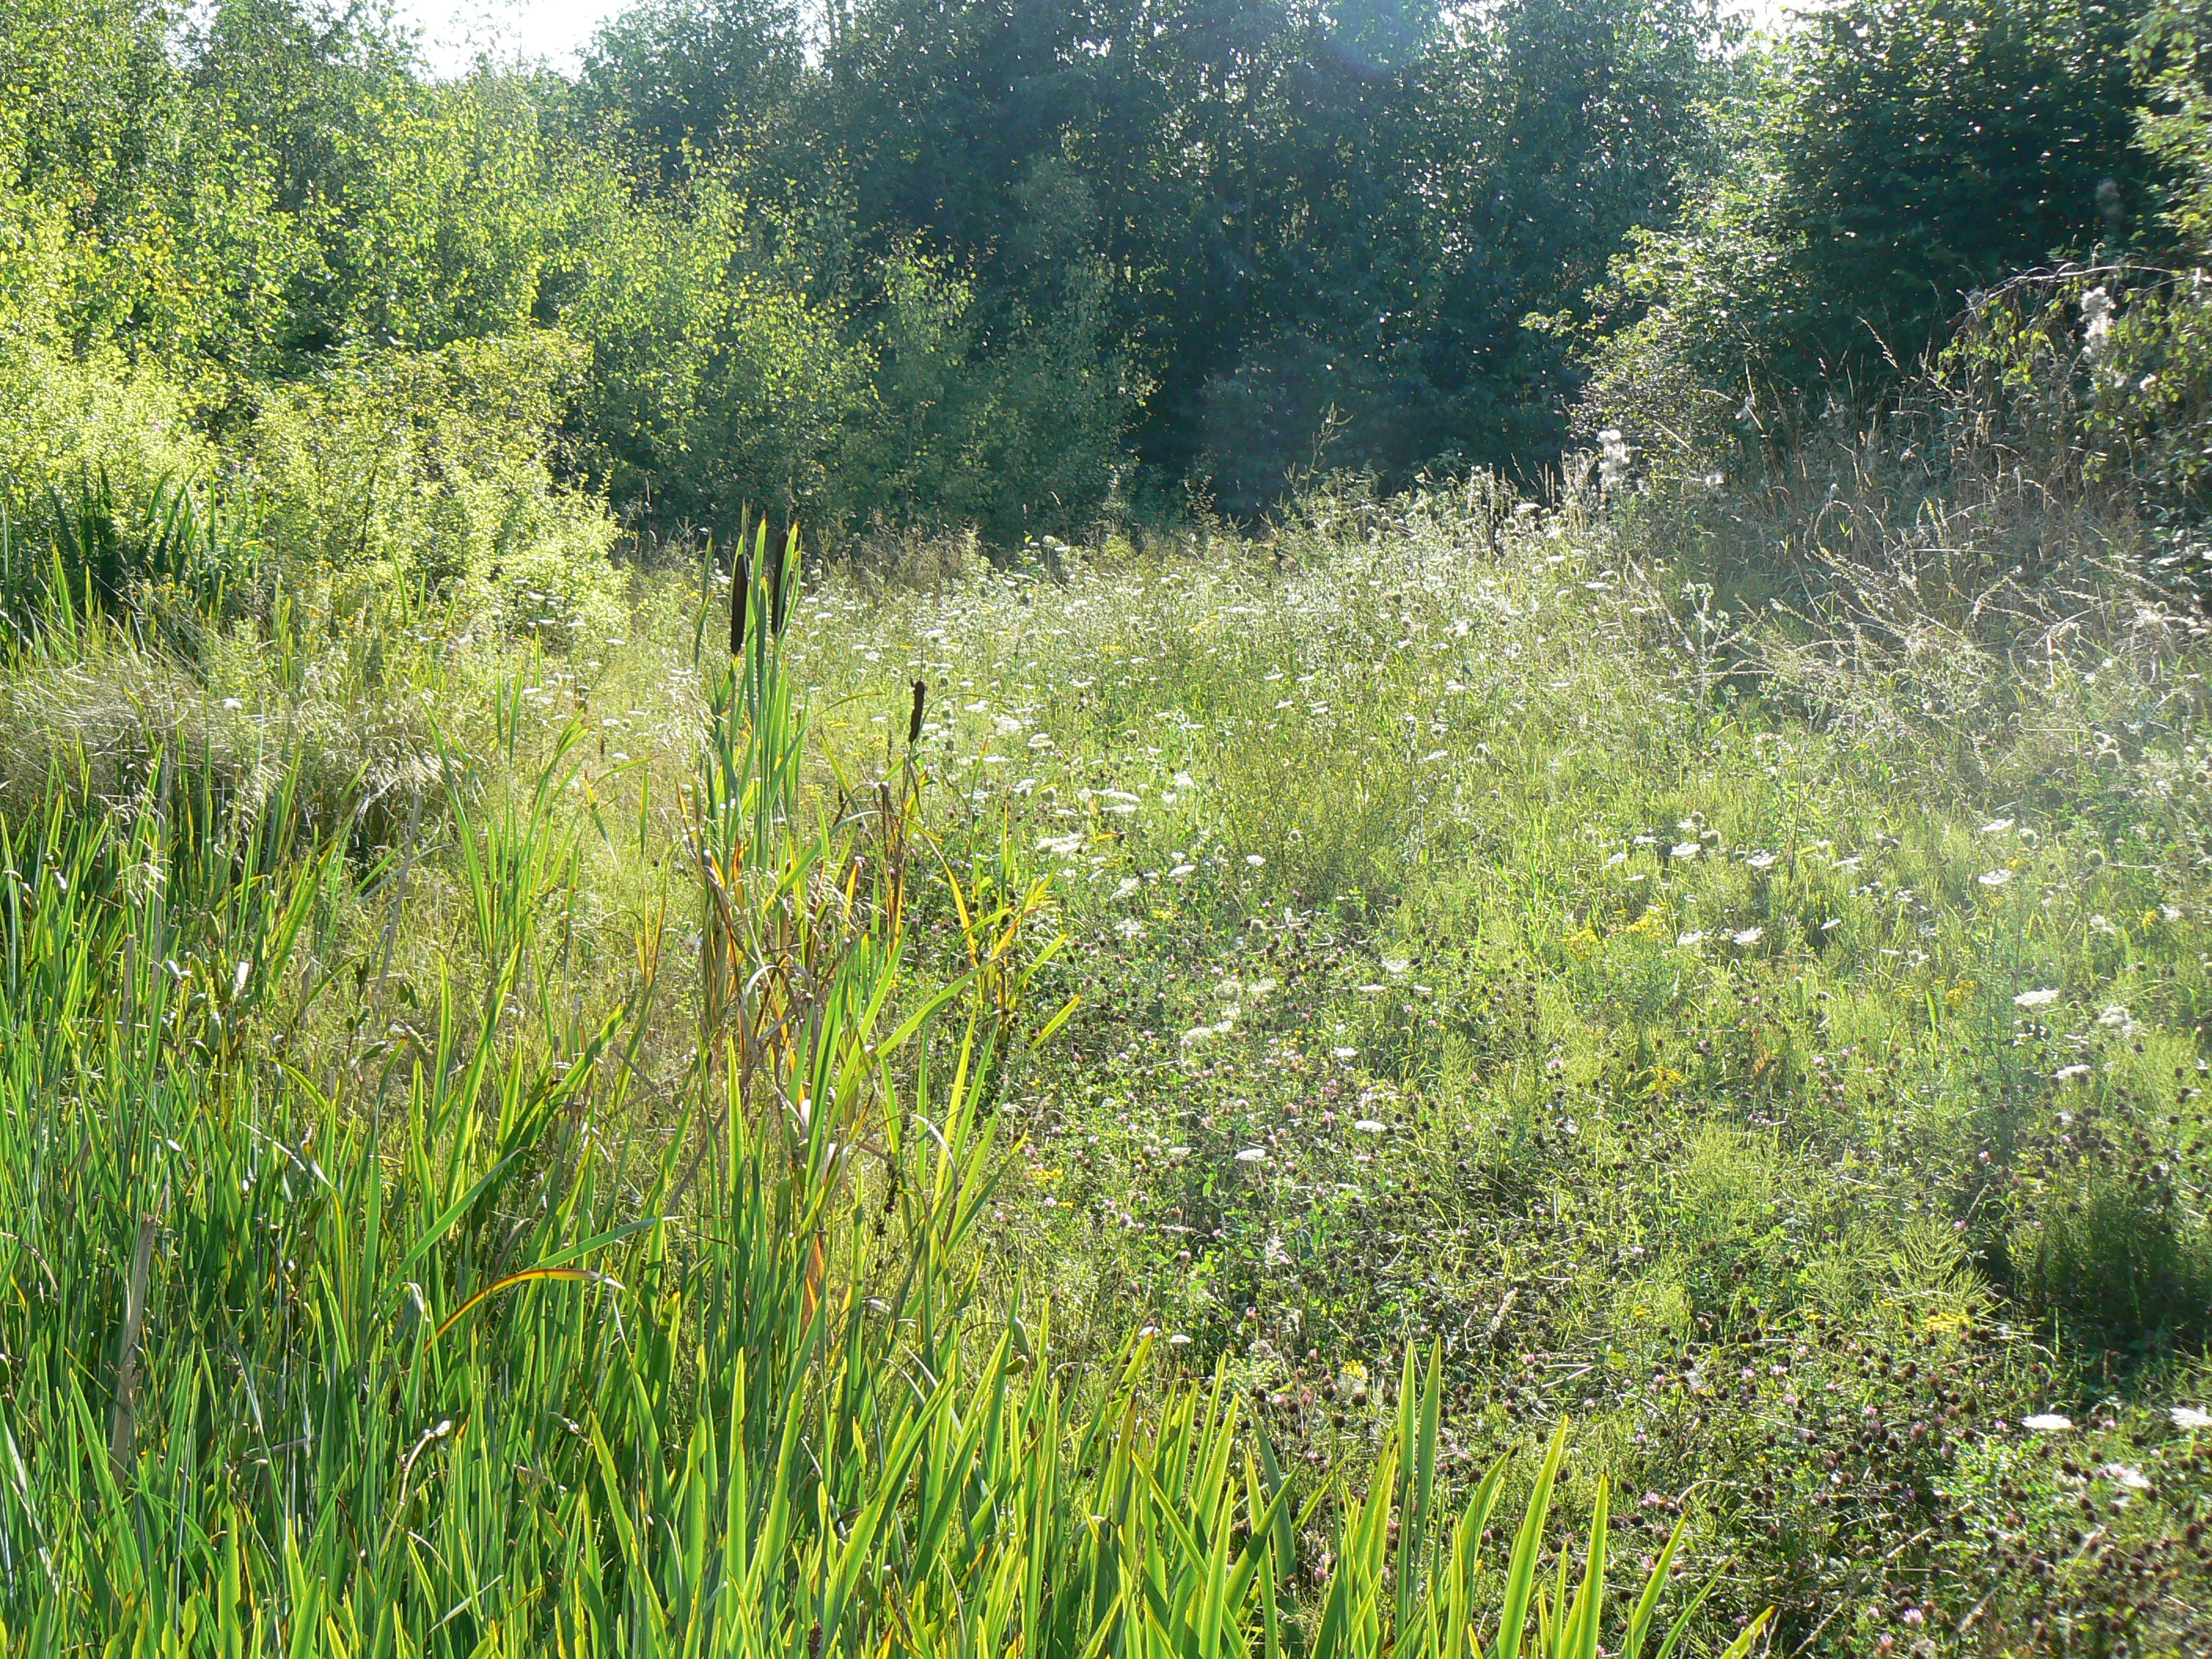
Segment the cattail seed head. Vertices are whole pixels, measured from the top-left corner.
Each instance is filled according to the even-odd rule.
[[[797,534],[794,529],[787,538],[774,550],[769,576],[771,638],[780,638],[785,625],[786,577],[787,558]]]
[[[730,651],[732,657],[741,656],[744,651],[751,580],[751,560],[741,554],[733,563],[730,604]]]

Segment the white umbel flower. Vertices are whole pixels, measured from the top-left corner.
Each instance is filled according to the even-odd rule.
[[[2104,356],[2108,345],[2112,323],[2117,309],[2116,303],[2106,289],[2100,285],[2082,295],[2080,305],[2083,325],[2083,353],[2094,364]]]
[[[1599,468],[1601,488],[1608,494],[1625,484],[1628,479],[1632,452],[1620,428],[1609,428],[1599,432],[1600,454]]]

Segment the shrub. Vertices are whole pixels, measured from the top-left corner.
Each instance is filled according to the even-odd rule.
[[[885,263],[872,336],[878,368],[871,401],[855,415],[841,464],[860,515],[889,523],[974,526],[992,548],[1012,550],[1035,536],[1077,534],[1092,520],[1126,461],[1122,437],[1135,410],[1138,388],[1126,360],[1108,344],[1109,283],[1103,269],[1079,263],[1034,297],[988,296],[947,259],[911,243]]]
[[[2027,9],[1996,0],[1854,0],[1813,14],[1752,67],[1750,92],[1732,107],[1727,165],[1705,181],[1675,227],[1641,233],[1613,272],[1617,301],[1629,309],[1662,308],[1672,320],[1656,335],[1618,342],[1614,356],[1661,344],[1686,351],[1704,385],[1747,410],[1742,434],[1764,440],[1753,418],[1818,412],[1829,399],[1864,406],[1910,374],[1958,314],[1966,295],[2055,256],[2118,236],[2142,209],[2158,167],[2133,144],[2127,8],[2085,0]]]
[[[2195,520],[2212,504],[2212,296],[2197,274],[2135,263],[2026,275],[1974,299],[1960,331],[1940,358],[1938,381],[1971,441],[2023,463],[2050,487],[2071,493],[2087,489],[2169,520]]]
[[[264,399],[250,434],[265,536],[283,559],[331,575],[341,591],[364,599],[392,585],[417,587],[501,629],[562,642],[574,635],[611,632],[620,621],[621,578],[607,558],[617,531],[599,499],[557,483],[551,470],[553,431],[569,379],[584,368],[584,350],[563,334],[543,332],[456,343],[434,352],[351,353],[307,383],[272,391]]]
[[[1979,441],[2014,453],[2048,483],[2063,489],[2090,489],[2167,520],[2199,521],[2212,505],[2212,293],[2195,264],[2212,240],[2212,13],[2187,1],[2154,8],[2133,43],[2130,58],[2152,105],[2140,115],[2140,147],[2172,180],[2161,222],[2141,240],[2171,250],[2165,263],[2142,256],[2021,276],[1971,298],[1963,325],[1941,359],[1944,386]],[[2116,214],[2122,204],[2117,186],[2103,198]]]
[[[586,204],[593,222],[582,227],[550,282],[565,329],[590,349],[589,371],[569,410],[577,464],[641,526],[666,535],[688,524],[731,535],[750,507],[831,524],[852,512],[849,483],[834,466],[840,442],[868,400],[872,356],[847,337],[847,319],[838,303],[809,297],[809,272],[778,264],[775,231],[719,175],[691,179],[679,194],[633,204],[603,189]]]
[[[122,500],[144,501],[164,479],[209,477],[217,467],[217,450],[195,428],[184,392],[152,365],[131,362],[113,347],[79,354],[27,332],[0,335],[0,497],[18,546],[43,544],[56,527],[56,494],[70,495],[84,478],[102,477]]]

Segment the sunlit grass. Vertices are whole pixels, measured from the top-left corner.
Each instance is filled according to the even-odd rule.
[[[432,716],[433,803],[376,848],[297,811],[304,757],[278,750],[275,785],[250,801],[155,732],[133,796],[86,812],[64,785],[9,823],[0,1165],[7,1206],[9,1479],[0,1483],[7,1639],[33,1653],[121,1640],[173,1652],[1269,1652],[1595,1653],[1601,1641],[1672,1650],[1692,1602],[1659,1558],[1618,1611],[1607,1611],[1603,1490],[1583,1574],[1538,1572],[1563,1437],[1554,1436],[1510,1549],[1486,1547],[1504,1465],[1459,1505],[1437,1481],[1442,1361],[1406,1358],[1393,1434],[1337,1486],[1294,1485],[1224,1381],[1162,1379],[1149,1334],[1088,1377],[1063,1374],[1048,1315],[981,1296],[975,1231],[998,1194],[1007,1054],[1046,1040],[1057,1019],[1028,995],[1051,951],[1049,879],[974,881],[940,859],[916,769],[807,783],[808,730],[774,623],[798,580],[757,556],[743,602],[751,633],[733,668],[699,657],[694,772],[654,805],[636,761],[598,757],[581,709],[540,721],[531,682],[498,690],[483,750],[458,746]],[[628,836],[631,809],[659,882],[634,891],[625,951],[585,884]],[[908,895],[926,886],[957,935],[926,980],[908,968]]]
[[[1047,572],[936,571],[925,592],[817,572],[776,635],[766,547],[751,548],[746,653],[729,669],[726,568],[637,575],[623,636],[546,653],[400,597],[369,615],[309,589],[282,635],[234,628],[184,659],[93,611],[19,652],[8,683],[5,1146],[9,1469],[0,1469],[0,1596],[12,1645],[46,1652],[141,1631],[177,1651],[803,1650],[1258,1652],[1503,1651],[1520,1628],[1559,1653],[1622,1649],[1632,1609],[1711,1654],[1778,1607],[1778,1646],[1866,1650],[2024,1594],[2071,1492],[2017,1425],[2057,1405],[2116,1437],[2201,1399],[2176,1352],[2205,1263],[2197,1024],[2207,1016],[2195,644],[2131,620],[2035,683],[1980,676],[1957,744],[1933,747],[1903,659],[1820,671],[1820,703],[1788,677],[1820,641],[1666,570],[1638,520],[1477,493],[1314,503],[1269,544],[1121,550]],[[1598,1504],[1613,1504],[1606,1615],[1574,1614]],[[2020,756],[2077,726],[2110,739],[2022,792]],[[2197,1467],[2175,1443],[2172,1497],[2129,1511],[2130,1538],[2186,1512]],[[1534,1473],[1551,1446],[1575,1536],[1547,1529]],[[1518,1556],[1491,1503],[1539,1517]]]

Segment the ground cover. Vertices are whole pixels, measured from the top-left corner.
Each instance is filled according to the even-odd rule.
[[[2202,1574],[2196,1350],[2205,1319],[2201,671],[2189,623],[2106,592],[2094,654],[2021,663],[2057,621],[2024,602],[2003,629],[1945,626],[1936,568],[1900,628],[1817,629],[1814,601],[1868,579],[1840,560],[1787,593],[1778,571],[1670,568],[1666,526],[1440,494],[1413,503],[1317,502],[1264,552],[1119,566],[850,612],[824,683],[861,690],[874,673],[930,674],[949,703],[923,750],[969,808],[969,867],[1003,879],[1054,877],[1077,943],[1050,981],[1085,1000],[1019,1085],[1024,1178],[993,1212],[1008,1291],[1051,1297],[1064,1347],[1154,1328],[1200,1373],[1225,1352],[1265,1422],[1314,1470],[1338,1468],[1384,1429],[1397,1345],[1435,1340],[1447,1355],[1446,1465],[1474,1470],[1567,1414],[1656,1534],[1688,1498],[1735,1620],[1777,1604],[1785,1651],[2112,1642],[2184,1651],[2204,1629],[2168,1573]],[[2013,576],[1980,525],[1983,589]]]
[[[2081,538],[2021,569],[2002,500],[1947,521],[1892,512],[1880,563],[1781,496],[1687,517],[1586,493],[1541,508],[1481,481],[1392,501],[1317,495],[1262,541],[1200,529],[1048,550],[1028,568],[838,566],[753,605],[744,674],[729,676],[727,559],[637,567],[622,631],[543,650],[413,600],[184,635],[106,613],[28,628],[6,684],[8,1354],[0,1513],[11,1642],[44,1651],[136,1631],[176,1650],[842,1650],[1437,1651],[1520,1630],[1506,1559],[1551,1443],[1568,1528],[1524,1533],[1553,1612],[1532,1639],[1616,1649],[1636,1594],[1693,1650],[2190,1652],[2204,1640],[2204,1076],[2206,790],[2201,627],[2176,585]],[[1608,1535],[1613,1613],[1568,1618],[1592,1530]]]

